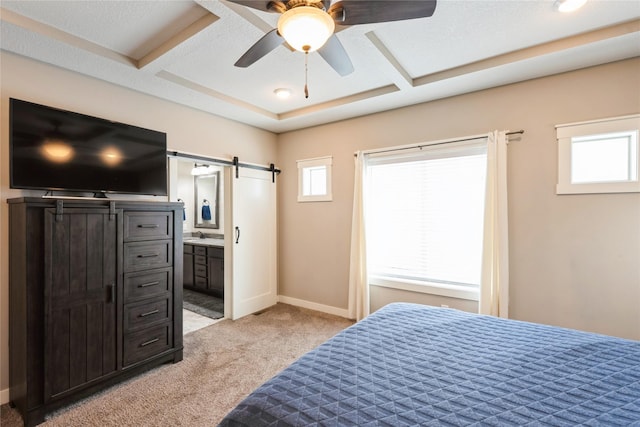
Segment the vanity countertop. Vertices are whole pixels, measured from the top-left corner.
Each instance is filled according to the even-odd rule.
[[[188,244],[204,246],[224,247],[224,239],[214,238],[208,238],[188,237],[183,238],[183,243]]]

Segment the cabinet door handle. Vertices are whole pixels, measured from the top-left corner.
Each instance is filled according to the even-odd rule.
[[[138,224],[137,227],[140,228],[149,228],[154,229],[159,227],[159,225],[157,224]]]
[[[240,236],[240,228],[236,226],[235,228],[236,234],[236,239],[235,243],[238,244]]]
[[[138,285],[139,288],[143,288],[151,286],[157,285],[161,282],[157,281],[154,281],[156,282],[151,282]]]
[[[159,255],[156,253],[152,253],[154,254],[140,254],[136,256],[139,258],[149,258],[156,257]]]
[[[144,347],[148,345],[152,344],[159,341],[159,338],[155,338],[140,344],[140,347]]]
[[[139,317],[147,317],[147,316],[159,313],[159,310],[157,309],[144,313],[140,314]]]

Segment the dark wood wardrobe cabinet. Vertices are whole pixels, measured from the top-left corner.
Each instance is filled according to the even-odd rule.
[[[182,361],[182,205],[177,203],[96,200],[21,198],[9,200],[10,242],[10,321],[9,330],[10,366],[10,399],[22,415],[26,427],[43,422],[46,413],[161,363]]]

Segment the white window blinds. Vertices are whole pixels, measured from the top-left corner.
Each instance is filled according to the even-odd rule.
[[[484,206],[486,179],[486,139],[479,142],[451,143],[395,152],[369,155],[366,169],[365,208],[367,235],[367,253],[370,273],[375,276],[404,279],[427,283],[431,285],[448,284],[479,287],[481,275]]]

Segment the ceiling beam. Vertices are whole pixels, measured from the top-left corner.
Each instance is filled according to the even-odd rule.
[[[168,40],[137,61],[137,68],[142,69],[170,51],[208,27],[217,21],[219,17],[211,13],[207,13],[207,14],[194,22],[173,36]]]
[[[1,21],[18,26],[24,29],[44,36],[74,47],[103,57],[120,63],[133,66],[137,66],[137,61],[134,59],[79,37],[73,35],[46,24],[31,19],[4,8],[0,8],[0,12]]]
[[[497,67],[530,59],[582,46],[613,38],[640,32],[640,19],[634,20],[572,36],[499,55],[426,75],[414,79],[413,83],[416,87]]]
[[[377,36],[374,31],[368,31],[365,35],[393,68],[395,71],[393,80],[402,88],[409,88],[413,86],[413,79],[383,42]]]
[[[254,105],[229,96],[210,88],[183,78],[164,70],[157,73],[156,76],[165,80],[181,86],[183,87],[214,98],[227,103],[262,115],[274,120],[279,119],[277,115]]]

